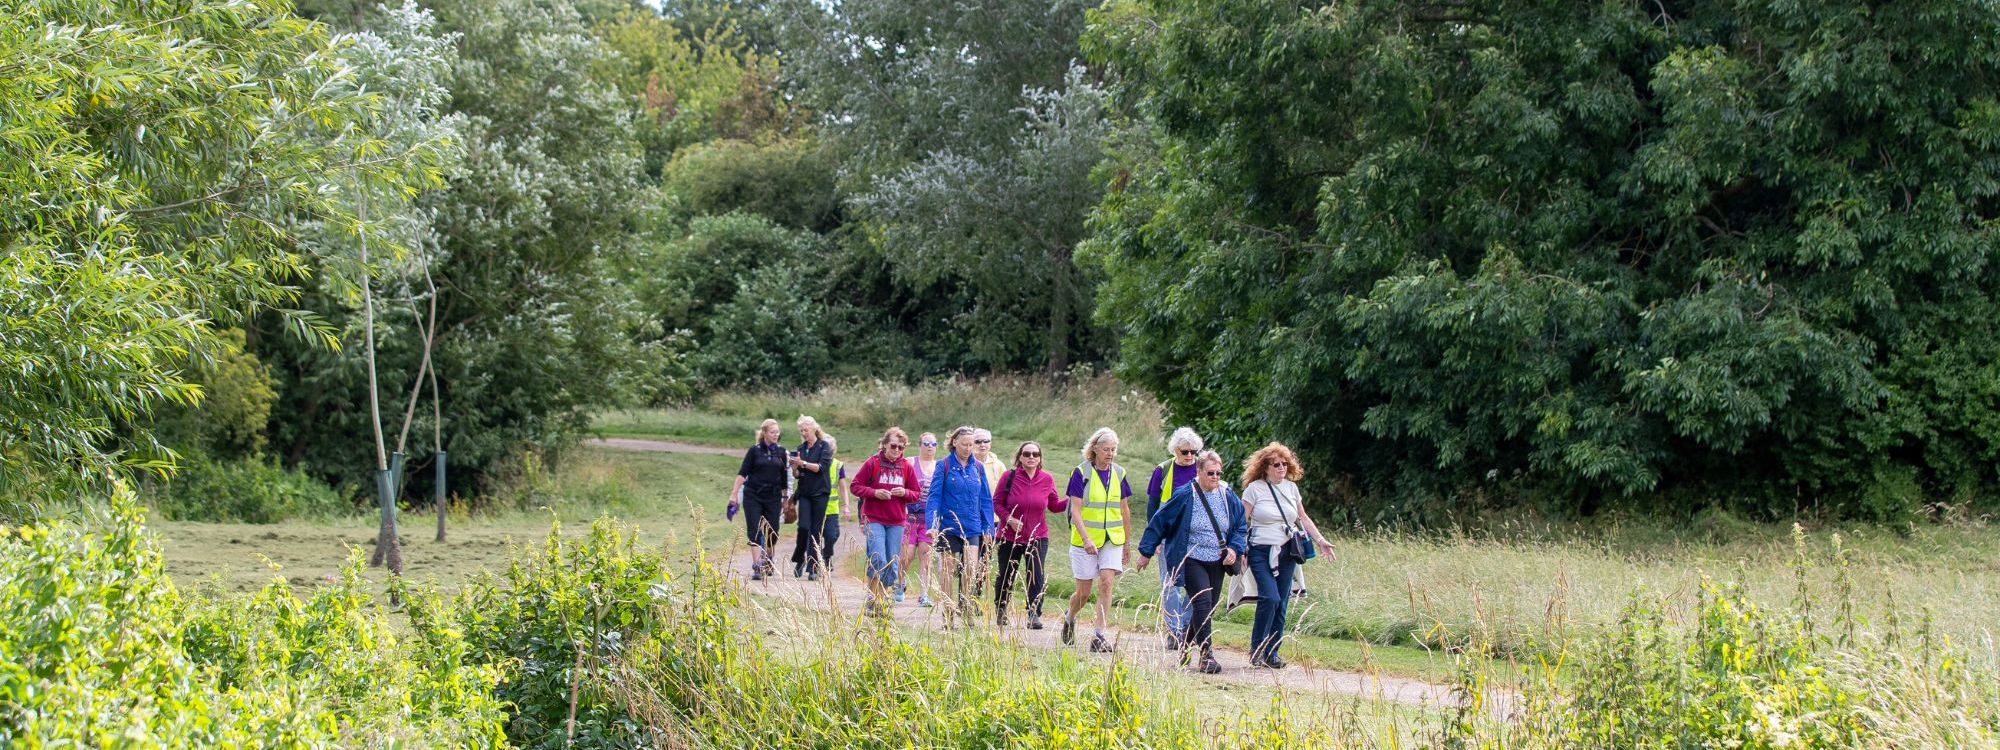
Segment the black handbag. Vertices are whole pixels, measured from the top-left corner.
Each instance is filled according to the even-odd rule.
[[[1287,540],[1281,545],[1281,561],[1285,563],[1301,564],[1315,556],[1315,551],[1298,532],[1297,521],[1286,519]],[[1283,504],[1281,495],[1271,483],[1266,480],[1265,483],[1279,511],[1280,517],[1283,518]]]
[[[1202,491],[1197,486],[1192,488],[1195,498],[1211,522],[1211,527],[1217,537],[1218,546],[1225,551],[1231,551],[1221,528]],[[1247,556],[1237,554],[1235,563],[1228,568],[1228,573],[1239,576],[1243,575],[1247,569]]]

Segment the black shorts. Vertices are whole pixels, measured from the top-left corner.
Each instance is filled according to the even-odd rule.
[[[744,518],[747,538],[751,545],[775,546],[779,530],[782,525],[782,499],[777,497],[765,498],[757,498],[746,494],[742,501],[742,510]],[[768,524],[768,528],[760,529],[760,525]]]

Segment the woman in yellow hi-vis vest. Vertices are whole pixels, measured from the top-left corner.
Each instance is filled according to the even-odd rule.
[[[1113,650],[1104,633],[1109,617],[1109,606],[1115,581],[1129,563],[1125,519],[1130,517],[1129,498],[1132,493],[1123,468],[1114,462],[1119,446],[1118,436],[1110,428],[1098,428],[1082,449],[1083,462],[1070,477],[1067,495],[1072,528],[1070,558],[1076,586],[1061,631],[1062,643],[1074,644],[1076,616],[1090,598],[1094,582],[1097,594],[1095,632],[1089,649],[1095,653]]]

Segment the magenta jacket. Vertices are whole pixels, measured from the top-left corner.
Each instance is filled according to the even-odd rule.
[[[1068,501],[1055,492],[1053,475],[1044,469],[1031,479],[1018,469],[1011,469],[1002,475],[999,486],[994,487],[994,508],[997,521],[996,536],[1001,541],[1023,544],[1048,537],[1047,513],[1066,513]],[[1008,518],[1019,518],[1023,522],[1020,531],[1012,530],[1007,522]]]

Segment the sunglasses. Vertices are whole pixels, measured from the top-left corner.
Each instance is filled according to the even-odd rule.
[[[1275,468],[1285,468],[1289,466],[1289,463],[1284,461],[1271,461],[1268,466]]]
[[[1198,455],[1199,451],[1190,449],[1178,450],[1177,454],[1181,456],[1186,456],[1190,457]]]
[[[1202,473],[1204,476],[1213,477],[1220,477],[1223,473],[1220,471],[1207,471]]]
[[[992,443],[992,439],[976,439],[974,442],[977,444],[981,444],[983,445]]]
[[[896,449],[900,450],[906,448],[906,444],[898,443],[889,443],[884,447],[891,449]]]
[[[936,447],[939,443],[934,440],[926,440],[921,442],[922,447]]]
[[[1025,452],[1021,454],[1022,458],[1040,458],[1042,454],[1038,452]]]

